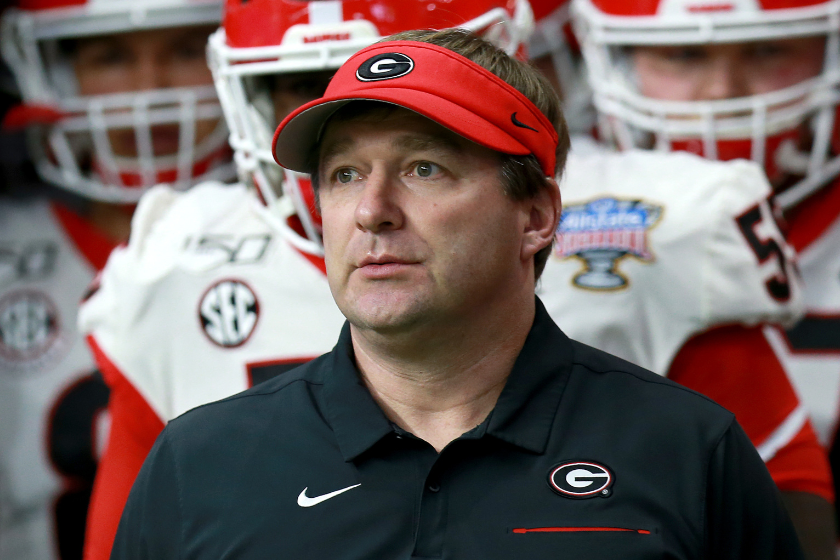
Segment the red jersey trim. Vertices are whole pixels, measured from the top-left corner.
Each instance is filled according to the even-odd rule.
[[[294,247],[297,252],[304,257],[319,270],[326,276],[326,267],[324,258],[322,257],[310,254],[301,250],[296,247]]]
[[[790,444],[803,430],[808,420],[807,409],[801,403],[797,408],[792,411],[764,441],[755,446],[760,456],[765,463],[769,462],[782,449]]]
[[[51,209],[59,223],[76,248],[93,268],[98,271],[104,268],[111,251],[120,244],[106,236],[102,231],[73,211],[57,203],[51,203]]]
[[[84,560],[107,560],[110,556],[119,521],[133,483],[147,455],[165,424],[157,415],[135,387],[103,351],[93,336],[87,336],[86,340],[106,382],[111,389],[111,397],[108,407],[111,414],[111,428],[106,448],[97,471],[87,519],[84,548]]]
[[[293,245],[290,244],[299,254],[305,258],[326,276],[326,267],[324,257],[310,254]],[[293,216],[286,220],[290,228],[303,237],[306,237],[301,223],[299,217]]]
[[[645,535],[650,535],[652,531],[641,529],[617,528],[613,527],[541,527],[539,528],[516,528],[511,531],[516,534],[536,533],[573,532],[632,532]]]

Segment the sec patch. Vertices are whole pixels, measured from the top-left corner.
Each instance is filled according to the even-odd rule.
[[[255,329],[259,319],[260,308],[258,299],[253,290],[244,281],[233,279],[225,279],[214,284],[202,296],[199,306],[199,318],[202,329],[211,342],[225,348],[233,348],[245,344]]]
[[[58,308],[47,294],[37,290],[23,289],[6,293],[0,300],[0,363],[4,366],[0,371],[7,369],[29,371],[45,367],[48,360],[52,363],[60,346],[61,324]]]

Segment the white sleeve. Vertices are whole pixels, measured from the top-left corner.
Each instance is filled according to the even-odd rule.
[[[331,296],[325,274],[318,264],[288,243],[267,215],[270,211],[243,185],[202,184],[182,193],[154,188],[140,201],[128,246],[114,252],[101,276],[99,289],[82,305],[81,326],[119,373],[126,378],[164,422],[194,407],[235,394],[260,381],[269,364],[300,364],[332,349],[344,320]]]
[[[664,374],[680,347],[695,334],[721,323],[791,322],[797,318],[802,311],[802,295],[791,249],[783,240],[766,199],[772,193],[760,167],[746,161],[713,162],[685,153],[628,152],[570,157],[561,187],[564,211],[554,250],[537,290],[557,324],[572,337]]]
[[[710,232],[705,249],[704,290],[706,301],[705,321],[710,324],[739,322],[751,325],[764,322],[792,324],[800,318],[804,306],[801,281],[795,266],[796,254],[781,232],[769,198],[772,191],[762,169],[753,163],[740,160],[729,164],[729,174],[721,179],[720,187],[713,192],[719,211],[717,224]]]
[[[155,325],[162,333],[168,330],[167,304],[159,300],[170,298],[168,285],[179,266],[182,244],[189,240],[191,232],[201,230],[203,221],[212,221],[239,187],[206,182],[186,192],[177,192],[166,186],[157,186],[149,190],[141,199],[132,218],[132,228],[128,244],[114,250],[95,282],[93,293],[81,304],[78,320],[80,331],[86,336],[91,336],[97,345],[118,370],[130,381],[161,419],[167,420],[173,416],[169,394],[165,338],[154,334]],[[214,204],[201,206],[201,200],[213,200]],[[154,348],[149,347],[150,340],[155,342]]]

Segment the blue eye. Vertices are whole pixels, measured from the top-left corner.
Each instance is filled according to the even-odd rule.
[[[677,48],[673,49],[668,52],[668,59],[675,62],[693,62],[702,60],[706,58],[707,54],[705,50],[701,48],[691,47],[684,47],[682,48]]]
[[[441,169],[436,164],[429,162],[420,162],[415,166],[416,174],[421,177],[430,177],[436,173]]]
[[[352,181],[355,177],[355,171],[348,169],[342,169],[336,172],[336,180],[340,183],[346,184]]]

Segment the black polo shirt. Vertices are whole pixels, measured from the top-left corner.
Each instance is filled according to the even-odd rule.
[[[143,466],[121,519],[112,559],[453,559],[476,560],[511,559],[796,559],[802,556],[767,469],[730,413],[704,397],[617,358],[568,339],[551,320],[538,299],[536,319],[494,410],[484,422],[450,444],[441,452],[390,423],[358,377],[347,324],[333,351],[299,368],[238,395],[191,411],[168,424]]]

